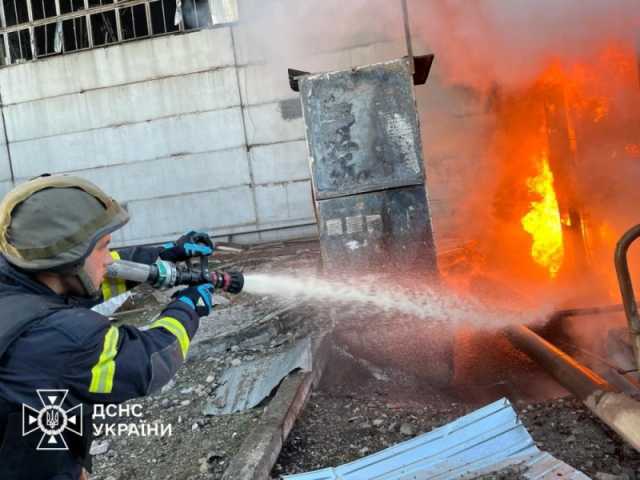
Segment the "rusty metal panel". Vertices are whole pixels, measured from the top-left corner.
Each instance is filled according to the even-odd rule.
[[[395,269],[406,267],[412,271],[434,272],[436,268],[436,259],[431,226],[424,185],[386,190],[319,201],[317,207],[319,212],[321,249],[324,266],[333,269],[341,269],[345,267],[362,271],[379,271],[390,265]]]
[[[305,76],[300,79],[300,89],[306,126],[316,198],[320,200],[329,198],[402,186],[424,184],[424,171],[419,122],[415,104],[412,76],[406,58],[349,70]]]

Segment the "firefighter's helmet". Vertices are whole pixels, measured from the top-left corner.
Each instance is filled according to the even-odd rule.
[[[77,275],[88,296],[96,293],[84,269],[84,262],[100,238],[122,227],[129,219],[127,212],[113,199],[92,183],[79,177],[57,175],[39,177],[19,185],[7,194],[0,204],[0,251],[10,264],[30,272],[47,271],[62,274]]]

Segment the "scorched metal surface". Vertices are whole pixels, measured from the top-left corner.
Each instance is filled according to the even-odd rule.
[[[428,274],[437,272],[429,206],[425,189],[425,178],[420,129],[409,63],[405,58],[348,70],[303,76],[299,79],[311,166],[313,189],[319,223],[324,266],[333,269],[374,268],[378,271],[384,270],[391,252],[396,267],[416,267],[415,260],[420,259]]]

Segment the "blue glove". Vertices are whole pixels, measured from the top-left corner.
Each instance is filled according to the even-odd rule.
[[[172,242],[163,245],[159,255],[162,260],[170,261],[174,263],[187,260],[194,257],[207,256],[213,253],[214,246],[209,236],[203,232],[190,231],[178,239],[176,243]]]
[[[173,297],[187,305],[191,308],[201,317],[206,316],[211,312],[213,301],[213,294],[214,288],[212,284],[207,283],[195,286],[192,286],[174,293]]]

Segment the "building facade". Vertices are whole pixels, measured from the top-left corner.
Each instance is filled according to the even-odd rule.
[[[317,235],[302,114],[298,95],[288,87],[287,66],[312,71],[336,70],[404,56],[404,42],[367,38],[342,39],[329,45],[311,44],[304,55],[288,52],[280,57],[276,38],[265,48],[248,13],[262,2],[254,0],[186,0],[3,0],[1,16],[2,67],[0,73],[2,124],[0,152],[0,194],[22,181],[44,173],[75,173],[98,184],[125,205],[133,219],[113,237],[117,245],[156,243],[172,238],[190,228],[204,229],[217,239],[251,243]],[[437,126],[429,125],[431,111],[449,109],[455,102],[445,102],[453,93],[439,84],[437,77],[418,89],[419,109],[426,127],[425,156],[437,239],[446,237],[452,217],[448,197],[456,194],[439,178],[452,167],[446,164],[446,153],[430,155],[428,135],[437,134]],[[272,0],[273,7],[293,0]]]

